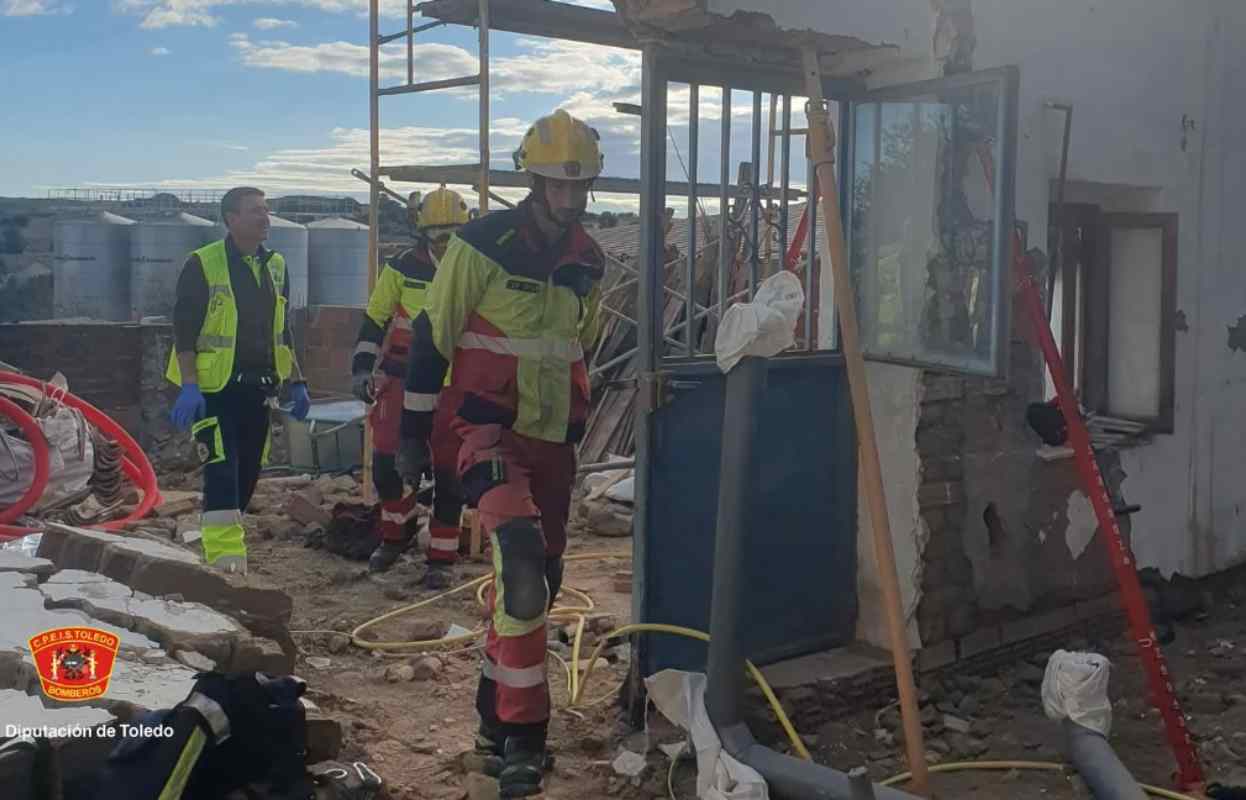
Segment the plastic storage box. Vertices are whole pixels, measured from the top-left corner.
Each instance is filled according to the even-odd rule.
[[[357,399],[322,403],[313,403],[305,420],[296,420],[288,412],[284,413],[286,434],[288,438],[290,466],[296,470],[312,472],[342,472],[362,466],[364,443],[364,422],[367,411],[365,404]]]

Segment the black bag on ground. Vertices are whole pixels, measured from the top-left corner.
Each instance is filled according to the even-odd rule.
[[[335,504],[331,512],[332,521],[324,537],[324,549],[351,560],[367,561],[374,550],[379,546],[381,539],[378,527],[380,512],[379,505],[371,507],[362,504],[340,502]]]
[[[173,708],[149,712],[130,721],[133,726],[146,728],[120,740],[102,767],[64,787],[64,800],[157,800],[163,796],[191,800],[220,800],[233,790],[252,784],[268,784],[267,796],[279,800],[306,800],[313,796],[313,788],[305,767],[306,727],[305,710],[299,699],[307,686],[296,677],[273,678],[263,673],[207,673],[201,673],[188,697]]]

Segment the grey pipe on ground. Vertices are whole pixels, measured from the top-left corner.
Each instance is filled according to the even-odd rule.
[[[1129,771],[1119,759],[1105,737],[1097,732],[1066,718],[1061,721],[1069,759],[1085,782],[1095,800],[1146,800],[1146,794]]]

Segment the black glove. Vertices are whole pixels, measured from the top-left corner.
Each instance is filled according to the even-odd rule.
[[[370,403],[374,400],[373,393],[373,387],[372,376],[370,372],[355,372],[352,377],[352,392],[355,397],[365,403]]]
[[[401,475],[412,485],[419,487],[422,475],[429,469],[431,462],[427,440],[423,438],[403,438],[398,460],[398,468]]]

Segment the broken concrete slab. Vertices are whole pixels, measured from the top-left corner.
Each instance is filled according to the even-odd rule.
[[[88,626],[100,628],[119,637],[121,651],[138,653],[159,647],[158,643],[141,634],[104,621],[93,619],[81,611],[69,609],[49,609],[45,607],[45,598],[42,592],[26,583],[25,576],[14,573],[0,573],[0,595],[5,598],[5,613],[0,614],[0,654],[16,650],[25,658],[29,658],[28,638],[47,629],[72,626]],[[4,688],[3,671],[0,669],[0,688]]]
[[[45,726],[58,729],[71,728],[90,728],[111,723],[116,719],[114,715],[101,708],[79,704],[69,707],[46,707],[40,697],[13,689],[0,689],[0,719],[3,723],[0,733],[0,739],[10,738],[21,733],[8,733],[7,728],[35,728]]]
[[[293,604],[291,598],[256,575],[242,576],[222,573],[205,567],[196,554],[176,546],[52,523],[40,544],[39,556],[52,560],[59,569],[78,569],[101,573],[137,591],[156,596],[178,593],[188,602],[204,604],[238,621],[254,635],[277,642],[291,664],[298,651],[288,630]]]
[[[0,572],[11,572],[27,574],[42,577],[50,574],[55,570],[55,566],[50,560],[43,558],[31,557],[13,550],[0,549]]]
[[[232,664],[234,651],[249,634],[238,622],[201,603],[171,601],[150,596],[100,574],[78,570],[62,570],[52,576],[40,586],[50,608],[74,608],[85,612],[91,616],[144,634],[157,641],[167,651],[194,650],[221,664]]]
[[[142,556],[190,564],[199,564],[199,556],[187,550],[142,538],[127,536],[120,533],[109,533],[48,522],[48,529],[43,535],[37,555],[53,561],[59,569],[80,569],[108,574],[119,580],[124,580],[111,572],[122,572],[127,565],[131,567]],[[118,559],[112,570],[106,569],[109,559]]]

